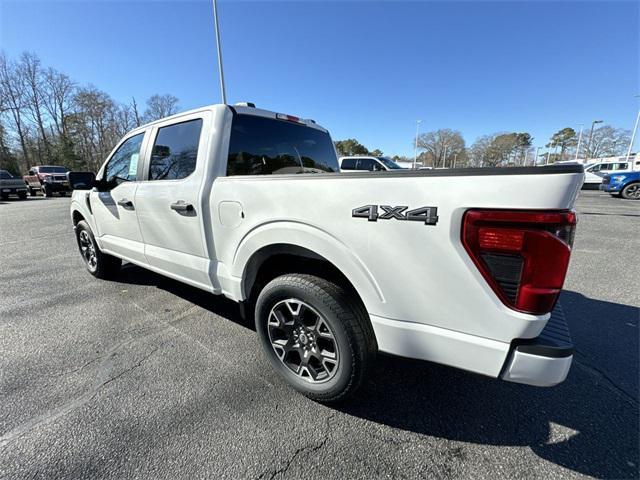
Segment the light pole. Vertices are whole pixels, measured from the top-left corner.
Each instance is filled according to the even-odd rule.
[[[631,138],[626,157],[626,161],[628,162],[630,157],[631,151],[633,147],[634,142],[638,126],[638,124],[640,120],[640,108],[638,112],[638,113],[634,127]],[[640,97],[640,95],[635,95],[635,98]]]
[[[218,61],[219,72],[221,91],[222,103],[226,105],[226,94],[224,78],[222,58],[222,54],[220,37],[217,7],[217,0],[213,0],[213,10],[215,29],[216,40]]]
[[[456,164],[457,160],[457,154],[458,156],[457,152],[455,155],[454,153],[454,157],[453,168],[455,169]]]
[[[543,147],[537,147],[536,150],[536,152],[533,163],[533,166],[536,166],[538,161],[539,155],[539,150]]]
[[[583,128],[584,124],[580,124],[580,128],[579,137],[578,141],[577,146],[575,157],[575,161],[579,160],[578,159],[581,143],[583,131]]]
[[[587,149],[585,153],[585,164],[589,163],[588,162],[593,133],[595,124],[603,123],[603,120],[594,120],[592,123],[590,131],[589,139],[588,140]]]
[[[422,122],[422,120],[417,120],[416,123],[416,134],[415,139],[414,156],[413,169],[416,169],[417,165],[417,154],[419,127]]]
[[[444,150],[443,161],[443,168],[446,168],[446,158],[448,145],[445,144]]]
[[[525,156],[523,162],[523,166],[526,166],[528,158],[528,149],[526,149],[525,152]]]

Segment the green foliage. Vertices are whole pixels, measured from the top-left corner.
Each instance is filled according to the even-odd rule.
[[[352,138],[350,139],[335,141],[335,145],[337,152],[339,156],[364,155],[369,154],[368,150],[365,146],[360,144],[356,139]]]

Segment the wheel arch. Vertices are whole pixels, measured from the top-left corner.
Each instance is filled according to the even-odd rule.
[[[239,245],[232,263],[231,274],[241,280],[240,291],[242,299],[249,299],[257,286],[266,278],[286,273],[310,273],[333,280],[352,290],[368,312],[377,311],[376,306],[385,301],[379,286],[372,274],[354,251],[329,233],[307,224],[287,222],[280,225],[270,225],[246,235]]]

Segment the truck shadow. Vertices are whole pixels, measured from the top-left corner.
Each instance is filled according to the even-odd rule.
[[[638,332],[639,308],[597,300],[570,291],[563,293],[561,301],[577,350],[568,379],[555,388],[539,388],[500,381],[435,364],[381,355],[369,380],[350,402],[330,407],[351,416],[391,427],[383,436],[389,448],[399,448],[421,439],[410,433],[462,442],[492,446],[526,447],[543,459],[576,472],[601,478],[638,478],[640,432],[638,394],[639,360]],[[242,318],[238,304],[128,264],[117,281],[160,288],[249,329],[254,326]],[[464,448],[458,448],[456,455],[463,462],[466,455]],[[512,455],[526,458],[527,452],[515,450]]]

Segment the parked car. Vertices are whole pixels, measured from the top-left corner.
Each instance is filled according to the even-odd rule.
[[[618,196],[627,199],[640,200],[640,171],[634,172],[627,172],[605,175],[600,189],[614,196]]]
[[[402,167],[392,160],[386,157],[361,156],[340,157],[340,170],[345,172],[352,171],[378,171],[401,170],[404,168]]]
[[[640,164],[637,168],[632,161],[608,161],[589,164],[584,167],[585,173],[585,180],[582,189],[599,189],[605,174],[609,174],[626,172],[630,172],[636,170],[640,170]]]
[[[27,195],[27,189],[22,179],[15,177],[5,170],[0,170],[0,198],[4,200],[8,199],[10,195],[15,195],[22,199],[26,199]]]
[[[68,171],[67,167],[44,165],[31,167],[27,175],[23,177],[31,196],[35,196],[39,190],[46,197],[51,197],[55,192],[64,197],[70,190],[66,174]]]
[[[166,118],[130,131],[118,144],[97,174],[74,171],[68,174],[73,190],[70,214],[81,256],[89,273],[100,279],[116,275],[123,260],[240,303],[242,311],[253,317],[263,352],[274,369],[294,388],[317,401],[338,401],[353,393],[367,376],[377,351],[440,363],[509,381],[540,386],[552,386],[564,380],[572,362],[572,343],[559,309],[555,307],[567,271],[576,220],[572,207],[584,178],[582,166],[383,171],[364,174],[341,174],[330,133],[315,122],[246,106],[214,105]]]

